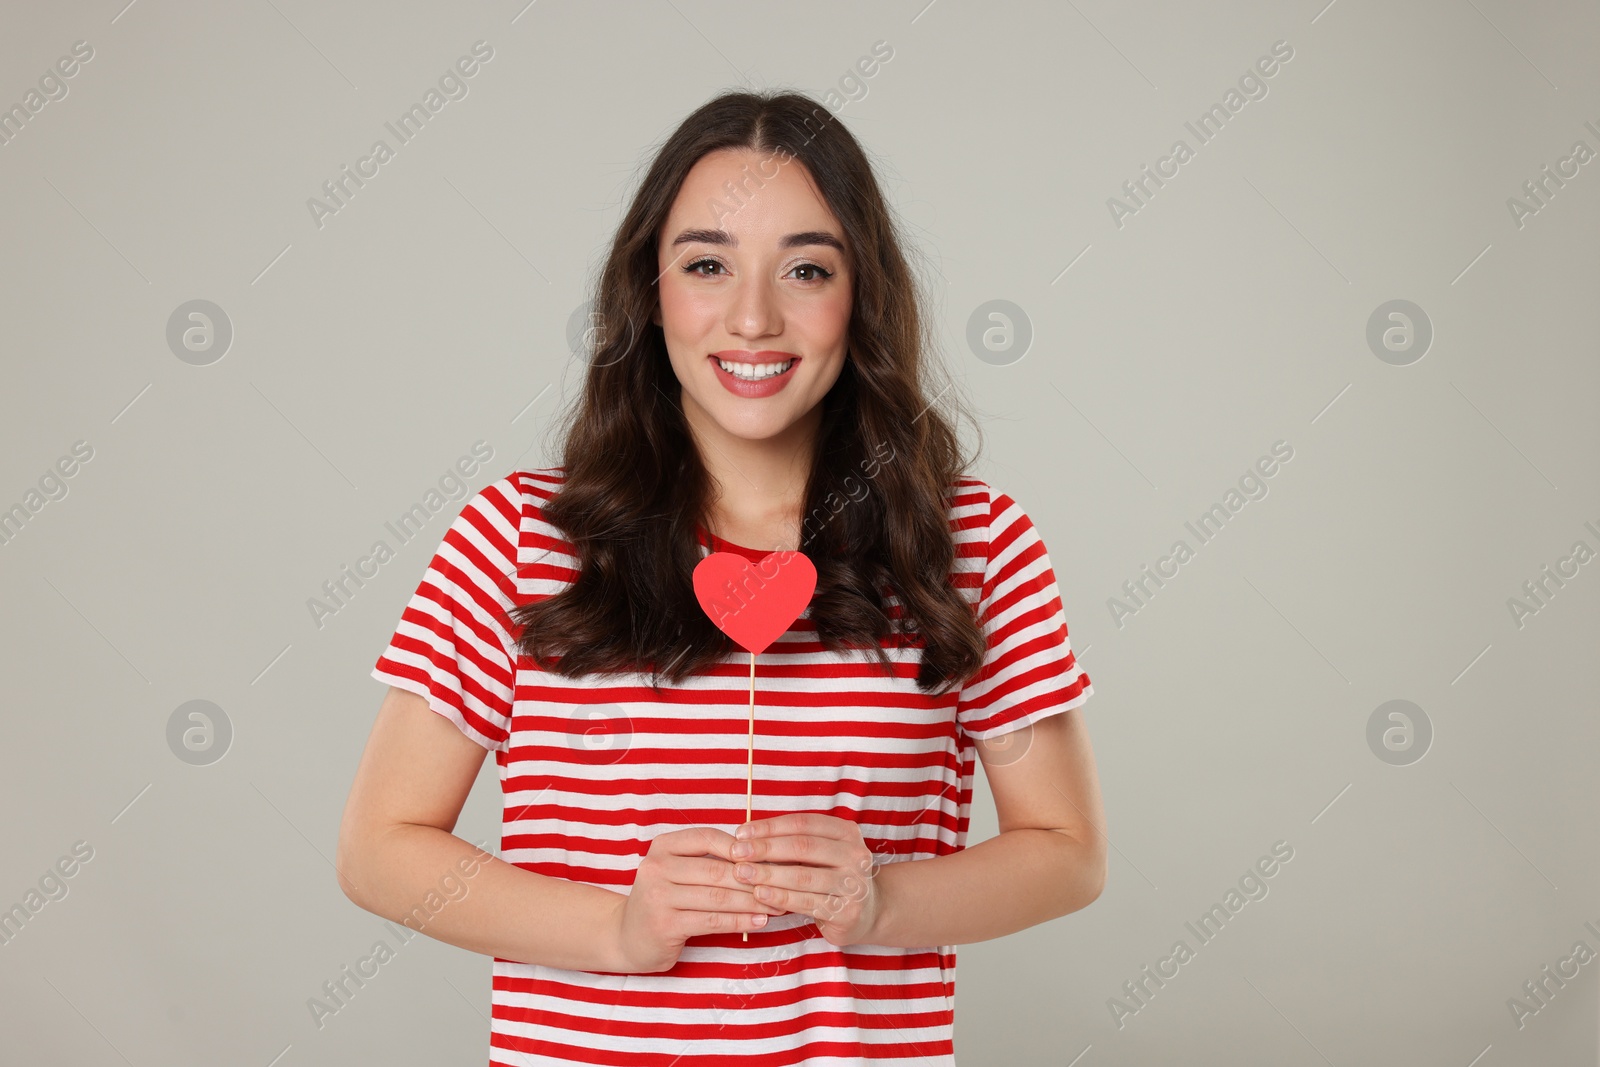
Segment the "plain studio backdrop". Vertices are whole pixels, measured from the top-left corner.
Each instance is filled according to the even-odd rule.
[[[110,2],[6,6],[0,18],[4,402],[0,427],[4,707],[0,908],[24,910],[0,947],[0,1060],[31,1064],[472,1064],[487,1050],[490,960],[420,936],[408,943],[319,1027],[306,1003],[389,932],[341,895],[331,864],[343,802],[384,689],[367,674],[464,496],[516,468],[555,464],[552,419],[581,386],[586,287],[649,154],[686,114],[725,88],[799,88],[826,103],[867,147],[921,262],[946,377],[980,409],[988,448],[977,471],[1028,509],[1052,554],[1074,646],[1097,687],[1087,707],[1113,845],[1105,894],[1085,910],[960,952],[956,1053],[963,1064],[1593,1065],[1600,1029],[1600,811],[1596,811],[1600,490],[1596,409],[1600,106],[1594,5],[1509,2],[818,4],[489,2],[468,4]],[[497,846],[499,790],[488,760],[456,832]],[[324,592],[381,539],[394,554],[349,597]],[[326,192],[382,139],[392,151],[347,197]],[[401,141],[388,127],[435,88],[444,102]],[[995,833],[993,804],[979,774],[971,843]],[[400,543],[385,525],[422,504],[421,534]],[[1220,904],[1229,921],[1206,941],[1190,928]]]

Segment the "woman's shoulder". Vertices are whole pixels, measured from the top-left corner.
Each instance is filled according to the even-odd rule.
[[[459,528],[501,559],[505,573],[514,571],[524,579],[535,571],[544,572],[551,568],[563,572],[573,564],[573,550],[565,535],[545,518],[544,508],[560,490],[566,474],[564,466],[540,468],[516,468],[487,484],[466,502],[456,523]]]
[[[964,474],[955,481],[950,498],[951,525],[959,556],[968,557],[968,565],[986,568],[997,562],[1023,552],[1032,553],[1032,542],[1039,540],[1039,534],[1028,512],[1004,489],[985,479],[971,474]]]
[[[994,528],[1006,525],[1009,519],[1021,514],[1021,509],[1010,495],[990,481],[972,473],[963,473],[954,479],[949,490],[949,511],[953,528],[959,534],[965,532],[985,541]]]
[[[508,495],[514,493],[531,515],[542,517],[542,509],[560,490],[566,476],[566,468],[559,466],[540,468],[518,468],[509,472],[497,483]]]
[[[1027,513],[1018,501],[1001,487],[974,474],[966,473],[956,478],[950,491],[951,512],[954,521],[958,515],[966,524],[998,532],[1019,521],[1028,522]]]
[[[543,509],[559,490],[564,478],[564,468],[516,468],[483,486],[463,506],[462,513],[478,519],[507,524],[524,531],[545,523]]]
[[[961,473],[954,478],[947,490],[952,510],[964,509],[969,510],[979,504],[986,504],[992,488],[987,481],[976,475],[969,473]]]

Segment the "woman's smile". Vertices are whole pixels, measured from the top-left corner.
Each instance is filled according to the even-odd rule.
[[[788,353],[766,350],[755,352],[740,350],[727,350],[711,354],[708,358],[720,383],[731,393],[745,398],[760,398],[772,396],[782,390],[794,377],[794,371],[801,361],[799,357]]]

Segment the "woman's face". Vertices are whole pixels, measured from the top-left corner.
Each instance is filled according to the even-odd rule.
[[[658,237],[658,301],[654,321],[662,327],[670,361],[681,386],[685,416],[696,433],[799,446],[821,421],[821,402],[843,370],[852,304],[852,281],[844,232],[801,162],[792,156],[741,149],[716,151],[701,158],[687,175]],[[741,379],[736,372],[753,370],[761,377],[782,370],[767,381]]]

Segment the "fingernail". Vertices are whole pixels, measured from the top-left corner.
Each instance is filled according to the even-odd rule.
[[[756,926],[763,926],[766,924],[768,916],[765,914],[758,913],[753,916],[752,923]]]
[[[753,847],[747,842],[739,841],[734,844],[731,849],[732,856],[736,858],[742,858],[750,855]]]

